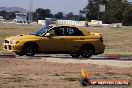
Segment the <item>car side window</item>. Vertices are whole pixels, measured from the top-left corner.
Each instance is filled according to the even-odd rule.
[[[54,30],[51,30],[47,33],[50,33],[54,35],[55,35]]]
[[[72,27],[66,27],[64,31],[64,35],[67,36],[84,36],[84,35],[78,28]]]
[[[59,27],[55,27],[51,29],[48,33],[50,33],[56,36],[63,36],[64,35],[63,32],[64,29]]]
[[[72,35],[74,32],[75,31],[71,28],[67,28],[66,31],[69,35]]]

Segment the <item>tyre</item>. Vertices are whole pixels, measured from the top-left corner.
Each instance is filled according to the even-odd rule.
[[[23,56],[25,54],[21,53],[15,53],[19,56]]]
[[[33,43],[26,43],[28,44],[24,45],[22,52],[25,54],[23,55],[30,56],[34,56],[36,54],[38,49],[37,45],[36,45]]]
[[[88,78],[83,78],[80,80],[80,84],[83,86],[87,86],[90,85],[90,82]]]
[[[72,57],[79,58],[80,54],[70,54]]]
[[[84,45],[86,46],[81,47],[80,52],[81,56],[85,58],[88,58],[92,56],[94,52],[94,48],[93,47],[89,45]]]

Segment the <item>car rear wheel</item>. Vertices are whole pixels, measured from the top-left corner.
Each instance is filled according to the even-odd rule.
[[[37,46],[31,43],[32,44],[28,43],[30,44],[26,44],[23,48],[23,51],[22,52],[27,56],[34,56],[37,52],[38,49]]]
[[[83,46],[80,50],[80,53],[82,57],[87,58],[91,57],[92,56],[94,52],[94,48],[93,47],[89,45],[87,45]]]
[[[80,54],[70,54],[72,57],[79,58]]]

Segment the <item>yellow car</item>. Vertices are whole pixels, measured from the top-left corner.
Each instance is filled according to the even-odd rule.
[[[24,55],[29,56],[33,56],[36,54],[42,53],[49,54],[69,54],[73,57],[79,57],[80,55],[85,58],[88,58],[92,56],[93,55],[99,54],[103,53],[105,49],[105,45],[103,43],[103,39],[101,34],[97,33],[92,33],[88,32],[85,30],[79,27],[75,26],[66,26],[62,25],[64,26],[45,26],[37,30],[31,34],[25,35],[21,35],[13,36],[6,38],[3,44],[3,49],[8,51],[15,52],[17,55],[22,56]]]

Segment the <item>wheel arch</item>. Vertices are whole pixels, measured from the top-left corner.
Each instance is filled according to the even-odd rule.
[[[37,51],[39,51],[39,47],[37,43],[38,42],[31,41],[27,41],[29,42],[25,42],[22,47],[22,49],[27,45],[32,44],[36,46],[37,46]]]

